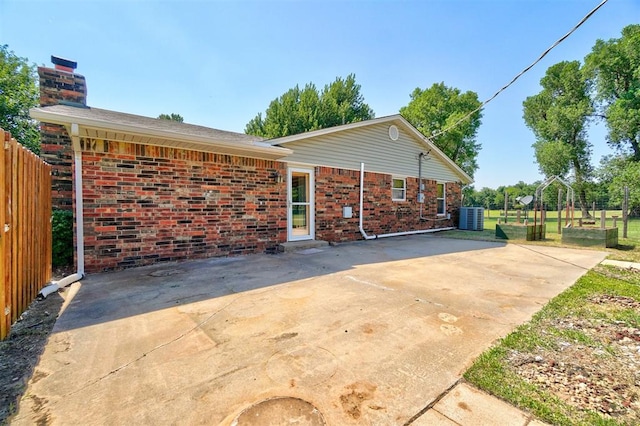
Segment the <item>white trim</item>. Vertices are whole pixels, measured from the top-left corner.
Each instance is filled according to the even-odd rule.
[[[446,183],[444,182],[437,182],[436,185],[436,215],[440,217],[442,216],[446,216],[447,212],[446,191]],[[443,210],[445,210],[441,213],[437,211],[438,209],[438,200],[442,200],[441,199],[443,200]],[[438,185],[442,185],[443,191],[443,197],[441,198],[438,197]]]
[[[315,240],[315,168],[292,167],[288,167],[287,172],[287,241]],[[297,236],[293,235],[292,200],[292,176],[293,172],[304,173],[309,176],[308,183],[308,204],[309,224],[308,222],[309,231],[309,235]]]
[[[407,199],[407,182],[406,177],[394,176],[392,174],[392,178],[391,193],[392,197],[391,197],[393,202],[405,202]],[[403,192],[403,198],[395,198],[394,196],[394,192],[395,190],[399,190],[401,189]],[[399,180],[403,181],[403,188],[397,188],[394,185],[394,181]]]

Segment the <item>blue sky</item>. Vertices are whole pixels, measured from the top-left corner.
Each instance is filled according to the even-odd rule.
[[[426,88],[437,82],[477,93],[482,101],[491,96],[587,14],[600,0],[497,0],[347,1],[126,1],[0,0],[0,42],[31,62],[50,66],[51,54],[78,61],[77,72],[87,78],[89,106],[155,117],[161,113],[179,113],[190,123],[243,133],[245,124],[272,101],[293,86],[314,82],[319,89],[339,76],[355,73],[365,99],[379,117],[398,113],[415,87]],[[478,138],[482,146],[474,184],[477,189],[540,179],[531,146],[535,139],[522,120],[522,100],[540,91],[539,81],[549,66],[564,60],[583,60],[597,39],[619,38],[623,26],[640,22],[640,0],[610,0],[593,17],[501,95],[486,106]],[[589,136],[594,146],[594,165],[611,150],[606,146],[604,126],[594,126]]]

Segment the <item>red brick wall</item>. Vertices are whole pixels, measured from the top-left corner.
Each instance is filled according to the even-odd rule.
[[[84,230],[86,271],[92,272],[143,265],[163,261],[276,251],[278,243],[286,241],[286,183],[276,183],[273,176],[276,172],[285,175],[285,165],[278,162],[207,153],[113,142],[91,141],[92,151],[83,151]]]
[[[406,201],[398,202],[391,199],[392,175],[365,172],[365,182],[363,198],[363,226],[366,233],[370,235],[448,227],[455,226],[461,199],[460,185],[455,183],[446,183],[447,212],[451,214],[451,219],[443,220],[436,215],[437,202],[436,197],[437,181],[424,180],[425,203],[422,207],[422,216],[427,219],[420,220],[420,205],[417,201],[418,193],[418,178],[406,178],[407,192]],[[316,238],[333,242],[351,241],[362,239],[359,229],[359,204],[360,172],[322,167],[316,167]],[[342,206],[352,206],[354,218],[348,219],[343,218]]]

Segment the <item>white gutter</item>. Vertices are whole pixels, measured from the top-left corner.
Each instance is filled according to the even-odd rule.
[[[359,199],[360,203],[359,220],[359,230],[365,240],[368,240],[381,238],[401,236],[419,234],[432,233],[436,232],[457,229],[454,227],[440,228],[434,229],[410,231],[382,234],[372,235],[368,235],[364,229],[363,224],[363,209],[364,201],[363,197],[364,189],[364,163],[361,163],[360,174],[360,195]]]
[[[77,272],[66,277],[58,281],[53,281],[41,290],[39,295],[45,299],[48,295],[57,291],[84,278],[84,244],[83,211],[82,171],[82,152],[79,140],[79,125],[74,122],[71,126],[71,132],[72,144],[74,152],[74,161],[75,171],[74,182],[76,207],[75,205],[76,227],[76,246]]]

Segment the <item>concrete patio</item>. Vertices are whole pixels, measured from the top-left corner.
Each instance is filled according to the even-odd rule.
[[[432,424],[427,421],[443,414],[424,409],[453,385],[478,354],[524,321],[606,256],[605,252],[448,239],[425,235],[414,235],[278,254],[173,263],[89,276],[71,290],[77,292],[60,317],[12,424],[21,425],[44,421],[48,424],[277,424],[286,418],[291,424],[353,425],[358,424]]]

